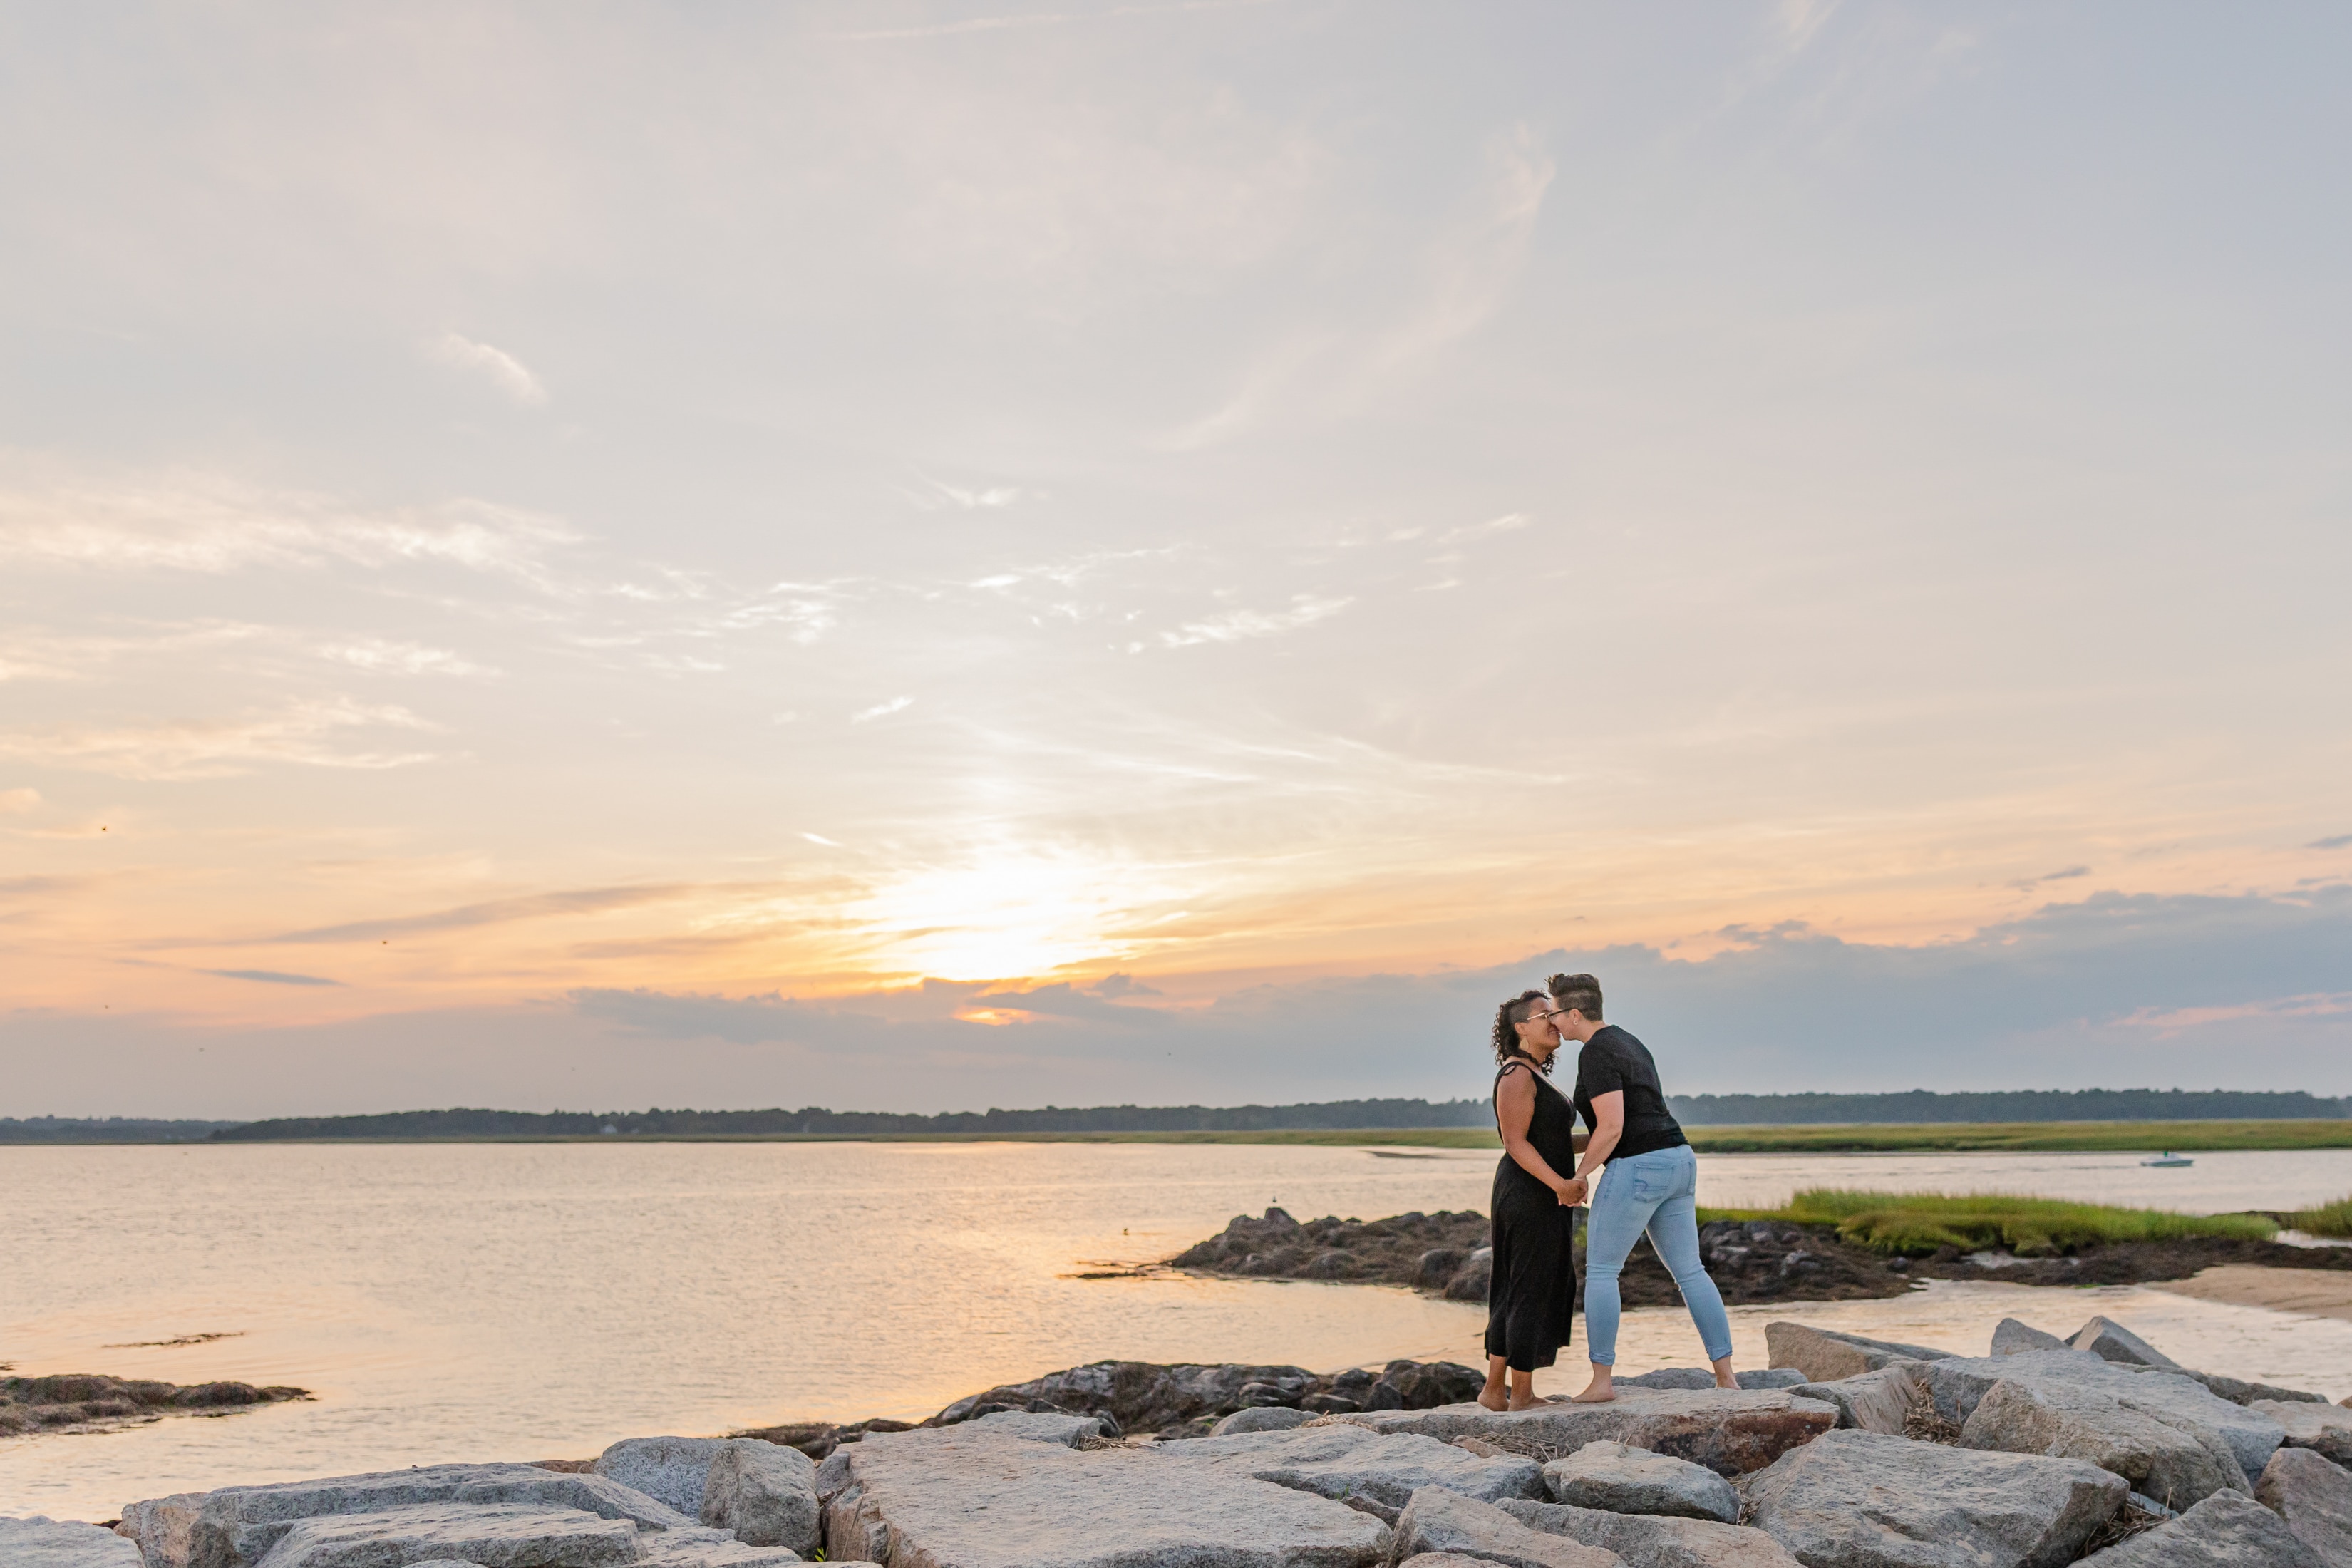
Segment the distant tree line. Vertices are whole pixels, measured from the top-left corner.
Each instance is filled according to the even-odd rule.
[[[0,1117],[0,1144],[191,1142],[204,1140],[218,1131],[242,1125],[235,1121],[111,1118],[95,1119],[45,1117],[21,1119]]]
[[[0,1143],[74,1142],[242,1142],[299,1139],[437,1139],[614,1136],[1099,1133],[1480,1127],[1492,1123],[1486,1100],[1384,1099],[1285,1105],[1003,1109],[929,1115],[801,1109],[532,1113],[478,1108],[237,1122],[139,1119],[0,1118]],[[1675,1114],[1692,1125],[2338,1119],[2352,1115],[2352,1101],[2293,1092],[2090,1089],[1958,1093],[1704,1095],[1673,1097]]]
[[[2197,1091],[2138,1089],[2032,1090],[1938,1093],[1921,1090],[1884,1094],[1702,1095],[1669,1097],[1677,1119],[1694,1125],[2340,1119],[2352,1113],[2352,1100],[2316,1097],[2302,1091]]]
[[[249,1123],[215,1132],[217,1142],[333,1138],[446,1138],[599,1135],[610,1128],[615,1135],[857,1135],[923,1133],[1010,1133],[1385,1129],[1483,1125],[1492,1114],[1483,1099],[1442,1102],[1390,1099],[1276,1106],[1046,1108],[930,1115],[830,1110],[823,1108],[723,1111],[657,1109],[640,1112],[538,1113],[463,1109],[341,1117],[279,1119]]]

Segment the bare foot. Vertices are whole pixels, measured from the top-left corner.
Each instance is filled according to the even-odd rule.
[[[1476,1403],[1490,1411],[1502,1412],[1508,1408],[1507,1401],[1502,1390],[1490,1387],[1482,1390],[1476,1397]]]
[[[1595,1364],[1591,1381],[1585,1390],[1572,1396],[1571,1403],[1592,1404],[1612,1402],[1615,1398],[1612,1373],[1606,1368]]]
[[[1732,1373],[1717,1373],[1716,1385],[1718,1389],[1737,1391],[1740,1386]]]
[[[1523,1400],[1514,1398],[1507,1406],[1508,1410],[1516,1412],[1534,1408],[1548,1402],[1543,1397],[1530,1395]]]

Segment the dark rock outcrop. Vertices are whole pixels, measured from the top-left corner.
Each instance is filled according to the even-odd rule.
[[[1358,1368],[1323,1376],[1294,1366],[1104,1362],[1050,1373],[1025,1383],[992,1388],[951,1404],[924,1426],[946,1426],[1003,1411],[1076,1414],[1104,1418],[1118,1433],[1202,1437],[1223,1417],[1250,1407],[1283,1407],[1320,1415],[1433,1407],[1473,1398],[1484,1384],[1483,1373],[1457,1363],[1398,1360],[1378,1372]]]
[[[0,1437],[40,1431],[89,1431],[151,1421],[171,1414],[221,1415],[259,1405],[311,1397],[307,1390],[288,1386],[259,1387],[234,1381],[183,1385],[151,1380],[124,1380],[100,1374],[53,1374],[46,1377],[0,1377]]]

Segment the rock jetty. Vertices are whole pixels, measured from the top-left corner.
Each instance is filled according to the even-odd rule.
[[[1727,1303],[1745,1304],[1885,1298],[1901,1295],[1917,1279],[1942,1279],[2047,1286],[2126,1284],[2186,1279],[2215,1264],[2244,1263],[2309,1269],[2352,1268],[2352,1249],[2293,1247],[2268,1241],[2210,1237],[2104,1245],[2067,1256],[2031,1257],[1947,1247],[1923,1258],[1891,1257],[1843,1240],[1834,1227],[1760,1219],[1712,1221],[1699,1228],[1703,1260]],[[1259,1216],[1237,1215],[1224,1230],[1168,1260],[1168,1267],[1229,1277],[1399,1285],[1459,1300],[1485,1301],[1491,1270],[1487,1221],[1476,1212],[1412,1213],[1372,1221],[1328,1216],[1303,1223],[1277,1206]],[[1637,1247],[1620,1277],[1625,1305],[1679,1305],[1681,1297],[1653,1250]],[[2078,1344],[2104,1356],[2118,1345]],[[1580,1220],[1575,1246],[1583,1248]]]
[[[155,1498],[129,1506],[114,1530],[49,1521],[0,1521],[0,1563],[61,1568],[762,1568],[811,1560],[908,1568],[2169,1568],[2184,1564],[2352,1568],[2352,1471],[2343,1463],[2337,1407],[2289,1389],[2234,1401],[2120,1325],[2097,1319],[2054,1348],[2011,1330],[1995,1342],[2014,1352],[1976,1358],[1780,1323],[1768,1336],[1792,1365],[1757,1386],[1728,1390],[1626,1380],[1615,1403],[1496,1413],[1455,1394],[1469,1368],[1401,1361],[1381,1373],[1314,1377],[1292,1368],[1099,1363],[968,1396],[922,1424],[799,1424],[802,1442],[667,1436],[626,1439],[591,1461],[446,1466]]]
[[[217,1382],[186,1386],[158,1381],[121,1379],[100,1374],[56,1374],[38,1377],[0,1376],[0,1437],[35,1433],[91,1433],[156,1420],[169,1415],[222,1415],[260,1405],[310,1398],[310,1391],[289,1386],[257,1387],[239,1382]]]

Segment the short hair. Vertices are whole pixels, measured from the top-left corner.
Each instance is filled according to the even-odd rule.
[[[1563,1011],[1575,1010],[1590,1022],[1603,1022],[1602,992],[1597,977],[1590,973],[1557,973],[1550,976],[1547,984],[1549,993],[1557,1005]]]

